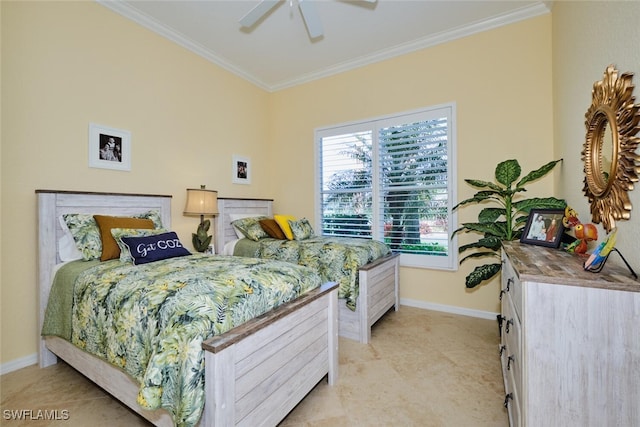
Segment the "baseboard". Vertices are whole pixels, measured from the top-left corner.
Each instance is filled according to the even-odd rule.
[[[485,319],[492,320],[496,320],[498,313],[484,311],[464,308],[453,306],[433,303],[417,300],[415,300],[400,298],[400,304],[418,308],[444,312],[461,315]]]
[[[32,354],[0,365],[0,375],[2,375],[33,365],[38,363],[38,356],[36,352]]]

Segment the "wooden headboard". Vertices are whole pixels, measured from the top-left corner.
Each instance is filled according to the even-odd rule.
[[[129,216],[153,210],[159,210],[164,229],[171,229],[171,195],[159,195],[83,192],[47,190],[36,190],[38,205],[38,273],[39,295],[39,334],[41,329],[52,283],[54,267],[61,262],[58,250],[58,243],[64,232],[60,223],[61,215],[69,213],[102,214],[116,216]],[[44,341],[40,339],[40,366],[47,366],[55,362],[55,356],[45,348]]]
[[[273,199],[251,199],[229,198],[218,198],[218,206],[219,214],[214,218],[215,246],[215,253],[222,254],[224,246],[227,242],[238,238],[231,224],[230,214],[255,214],[255,216],[263,215],[269,217],[273,216]]]

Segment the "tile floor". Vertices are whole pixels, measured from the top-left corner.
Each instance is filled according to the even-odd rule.
[[[374,326],[371,345],[362,345],[346,339],[340,339],[340,377],[337,386],[329,387],[324,379],[282,422],[279,427],[306,426],[358,427],[381,426],[411,426],[500,427],[509,425],[503,404],[504,392],[497,348],[499,340],[497,324],[493,321],[402,306],[399,312],[389,312]],[[33,366],[0,376],[1,413],[0,424],[7,427],[72,426],[112,427],[117,426],[149,426],[146,422],[64,363],[43,369]],[[55,410],[62,416],[67,411],[69,420],[53,421],[19,421],[7,419],[8,410],[30,410],[35,414],[38,409]]]

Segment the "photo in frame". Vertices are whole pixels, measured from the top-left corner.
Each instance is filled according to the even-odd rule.
[[[531,209],[527,222],[520,240],[522,243],[549,247],[556,248],[560,245],[564,228],[563,221],[564,213],[564,209]]]
[[[249,159],[241,156],[233,155],[232,160],[232,182],[239,184],[251,184],[251,165]]]
[[[131,171],[131,133],[125,130],[113,128],[93,123],[89,124],[89,167],[127,171]]]

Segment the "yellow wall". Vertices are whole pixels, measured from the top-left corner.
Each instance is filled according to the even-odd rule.
[[[36,302],[36,189],[58,189],[165,194],[172,195],[173,227],[186,244],[199,219],[182,215],[187,188],[204,184],[226,196],[269,197],[269,168],[263,160],[268,153],[264,135],[268,132],[268,93],[94,2],[8,2],[2,1],[2,158],[1,183],[2,217],[1,316],[2,364],[35,353],[38,336]],[[132,133],[132,171],[122,172],[88,167],[88,126],[90,122],[128,130]],[[231,184],[231,166],[233,153],[253,158],[254,183],[250,186]]]
[[[555,124],[554,133],[556,156],[565,158],[563,171],[557,181],[558,191],[579,213],[580,220],[590,223],[591,217],[588,201],[582,190],[584,177],[581,153],[585,139],[585,114],[592,101],[591,93],[594,82],[602,80],[606,66],[615,64],[620,72],[633,72],[635,104],[640,103],[640,2],[563,2],[554,2],[553,12],[553,83]],[[634,207],[629,221],[619,221],[616,246],[630,263],[636,272],[640,274],[640,214],[637,210],[640,206],[640,189],[629,192],[631,202]],[[622,264],[615,254],[608,262]],[[600,238],[606,235],[599,226]]]
[[[509,158],[519,158],[526,172],[553,158],[551,99],[551,16],[539,17],[272,94],[265,92],[188,51],[93,2],[0,2],[2,25],[1,256],[1,364],[35,355],[38,340],[36,299],[36,188],[173,194],[173,227],[187,243],[198,220],[182,217],[186,188],[204,184],[228,197],[275,197],[277,210],[314,218],[313,130],[318,127],[448,102],[457,102],[459,200],[474,193],[461,179],[468,177],[490,179],[496,162]],[[402,298],[496,312],[498,289],[496,282],[471,292],[464,291],[464,276],[472,269],[470,264],[456,273],[402,268]],[[132,172],[122,172],[87,168],[89,122],[126,129],[132,132]],[[243,155],[252,158],[253,182],[250,186],[231,184],[231,154]],[[549,194],[554,186],[551,178],[532,186],[531,194]],[[459,221],[474,220],[475,211],[462,209]]]
[[[286,183],[273,188],[277,210],[314,217],[313,166],[314,149],[313,132],[315,128],[455,101],[457,108],[457,133],[458,200],[469,198],[476,190],[464,183],[463,178],[493,179],[494,166],[503,159],[518,158],[525,173],[541,166],[553,158],[551,100],[551,16],[548,15],[462,39],[303,85],[277,92],[270,98],[272,115],[271,162],[287,166],[274,169],[271,175],[273,184]],[[492,312],[498,311],[498,280],[470,291],[465,290],[464,278],[477,263],[470,261],[454,272],[409,268],[401,268],[401,298]],[[550,195],[553,187],[552,177],[532,185],[529,195]],[[474,222],[478,211],[470,207],[460,209],[459,222]],[[467,243],[478,238],[464,235],[459,240]]]

